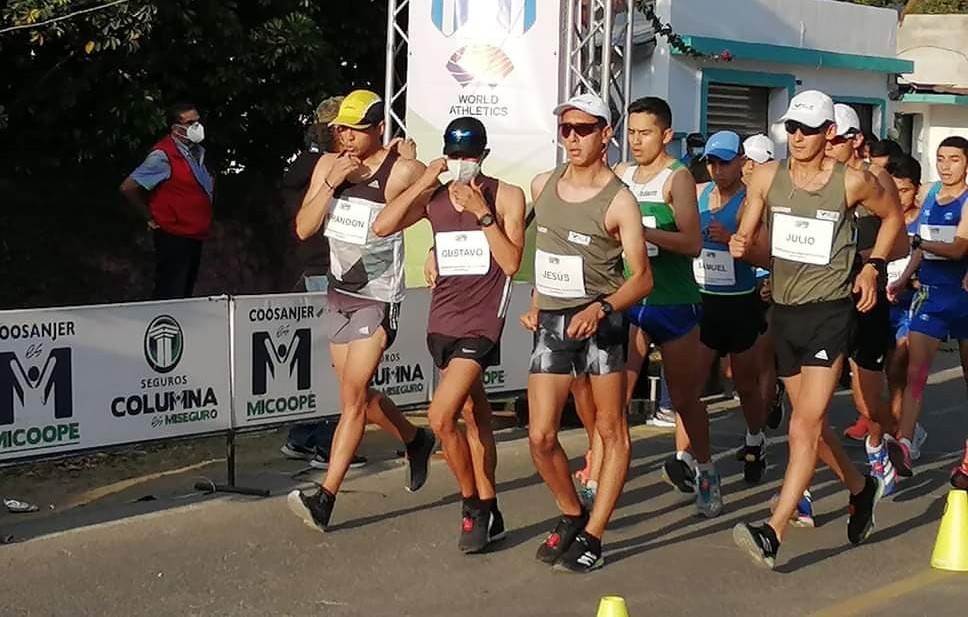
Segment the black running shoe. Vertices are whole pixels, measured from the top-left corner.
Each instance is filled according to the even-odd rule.
[[[744,456],[744,480],[749,484],[756,484],[760,482],[767,466],[765,440],[762,444],[753,446],[746,446]]]
[[[320,489],[315,493],[309,494],[299,490],[295,490],[289,493],[287,501],[291,511],[301,518],[307,525],[320,531],[326,531],[331,517],[336,498],[324,489]]]
[[[686,494],[695,494],[695,477],[696,471],[684,461],[677,459],[674,454],[672,457],[666,460],[663,466],[663,480],[675,488],[681,493]]]
[[[741,438],[741,443],[738,447],[734,452],[734,457],[736,461],[741,462],[745,461],[746,451],[746,444],[745,437]]]
[[[764,566],[772,570],[775,566],[775,561],[780,545],[773,528],[769,524],[757,525],[752,525],[744,523],[740,523],[733,527],[733,540],[737,546],[746,550],[757,564]]]
[[[460,551],[466,553],[477,553],[483,551],[488,543],[489,528],[491,513],[483,509],[480,501],[476,499],[464,499],[462,509],[462,522],[458,545]]]
[[[423,428],[418,428],[417,433],[413,441],[407,445],[406,451],[409,467],[408,483],[406,489],[411,492],[419,490],[426,482],[429,471],[429,463],[436,444],[435,436],[430,430]]]
[[[782,381],[776,380],[775,400],[771,408],[766,421],[768,428],[773,429],[777,429],[782,423],[784,418],[786,390]]]
[[[883,496],[884,488],[882,481],[872,476],[866,476],[865,488],[858,494],[850,496],[848,510],[849,515],[847,529],[849,541],[855,545],[862,543],[867,539],[873,530],[875,525],[874,511],[877,504]]]
[[[506,531],[504,519],[502,514],[497,507],[495,500],[495,504],[492,508],[490,513],[489,536],[489,543],[500,541],[506,537]]]
[[[326,470],[329,468],[330,451],[318,448],[315,450],[315,456],[309,460],[309,466],[315,469]],[[368,462],[367,458],[359,455],[354,455],[349,466],[350,469],[356,469],[365,466]]]
[[[316,454],[316,450],[313,448],[309,448],[289,442],[288,442],[279,449],[286,458],[294,460],[311,460]]]
[[[895,470],[897,476],[908,478],[913,477],[913,464],[910,449],[903,443],[895,439],[885,439],[889,459]]]
[[[557,571],[576,573],[587,573],[602,567],[605,561],[602,552],[601,540],[582,530],[577,535],[569,548],[554,565],[553,569]]]
[[[538,560],[548,564],[553,564],[557,562],[574,541],[577,534],[582,531],[588,520],[588,512],[583,510],[579,516],[561,516],[553,530],[539,547],[536,554]]]

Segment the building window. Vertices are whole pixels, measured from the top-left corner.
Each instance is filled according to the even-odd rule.
[[[708,134],[723,130],[733,131],[744,137],[758,133],[768,133],[769,127],[770,88],[764,87],[711,82],[708,87],[708,92],[706,126]]]
[[[876,134],[873,129],[873,122],[875,107],[873,104],[861,103],[844,103],[853,108],[859,118],[861,126],[861,130],[867,133],[871,133]]]

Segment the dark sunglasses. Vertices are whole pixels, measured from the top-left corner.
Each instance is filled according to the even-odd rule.
[[[563,138],[569,138],[573,132],[582,137],[586,137],[599,130],[603,127],[601,123],[563,123],[558,126],[560,134]]]
[[[793,120],[787,120],[784,124],[785,129],[788,134],[793,135],[798,131],[805,136],[814,136],[825,132],[829,124],[827,121],[818,127],[811,127]]]

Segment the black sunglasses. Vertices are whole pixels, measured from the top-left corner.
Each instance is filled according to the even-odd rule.
[[[824,122],[820,127],[811,127],[797,121],[792,120],[788,120],[783,123],[787,134],[793,135],[798,131],[805,136],[814,136],[825,132],[830,122]]]
[[[564,138],[569,138],[573,132],[582,137],[588,136],[602,128],[602,123],[561,123],[558,128],[561,136]]]

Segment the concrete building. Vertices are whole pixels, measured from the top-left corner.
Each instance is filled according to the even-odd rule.
[[[897,12],[831,0],[655,0],[656,15],[694,48],[712,54],[727,51],[733,56],[730,62],[694,58],[671,48],[663,36],[654,37],[650,43],[637,45],[633,53],[632,89],[629,99],[649,94],[667,98],[674,111],[674,129],[680,137],[691,132],[709,133],[726,128],[746,134],[769,131],[795,93],[809,88],[828,92],[835,100],[855,106],[865,127],[882,136],[892,127],[894,112],[891,95],[897,91],[896,74],[912,72],[913,62],[897,58]]]
[[[925,179],[936,180],[935,155],[938,146],[943,139],[952,135],[968,136],[968,15],[907,15],[899,27],[897,55],[901,58],[915,62],[914,70],[904,74],[900,82],[905,90],[898,108],[899,139],[922,163]]]

